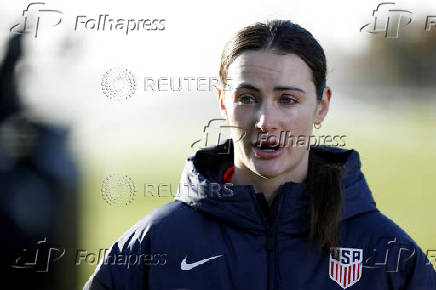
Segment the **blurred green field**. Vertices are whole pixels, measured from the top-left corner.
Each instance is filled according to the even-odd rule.
[[[347,147],[359,151],[363,165],[362,169],[376,201],[378,208],[407,232],[425,252],[429,249],[436,249],[436,229],[433,223],[436,218],[435,208],[436,202],[435,175],[436,163],[436,121],[430,106],[416,103],[413,108],[388,109],[382,117],[378,116],[376,120],[365,120],[365,116],[359,118],[348,112],[335,113],[336,118],[325,122],[318,134],[347,134]],[[193,151],[189,146],[191,139],[175,136],[167,144],[177,144],[177,146],[160,146],[153,151],[144,152],[140,150],[134,150],[127,152],[113,152],[116,159],[111,158],[104,164],[95,162],[92,155],[83,155],[80,162],[83,172],[83,183],[80,206],[81,211],[79,248],[86,249],[90,252],[97,252],[101,248],[108,248],[117,238],[142,217],[157,207],[172,200],[171,198],[144,197],[144,183],[172,183],[175,192],[186,157]],[[103,179],[114,171],[129,175],[136,183],[137,195],[134,202],[124,207],[112,207],[102,200],[100,191]],[[79,285],[82,286],[94,270],[96,265],[84,264],[79,265],[80,277]],[[398,110],[403,114],[395,114]]]

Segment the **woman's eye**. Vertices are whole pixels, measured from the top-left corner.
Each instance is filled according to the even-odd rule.
[[[238,99],[239,102],[243,104],[248,104],[253,103],[255,102],[255,98],[253,96],[249,95],[241,95]]]
[[[281,96],[280,102],[284,104],[293,104],[298,102],[295,100],[296,99],[288,96],[283,96],[282,98]]]

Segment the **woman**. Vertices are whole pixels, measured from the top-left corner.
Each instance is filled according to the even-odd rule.
[[[231,138],[218,145],[199,150],[187,160],[181,179],[181,191],[175,200],[162,206],[146,216],[115,242],[105,260],[86,284],[85,289],[335,289],[352,287],[356,289],[436,289],[436,273],[422,251],[410,237],[393,222],[377,210],[370,190],[360,169],[359,152],[332,146],[309,146],[313,128],[320,126],[328,111],[331,97],[331,89],[326,86],[326,59],[322,48],[309,32],[292,22],[276,20],[247,27],[236,34],[223,51],[220,72],[221,82],[232,90],[219,92],[219,107],[231,130]]]

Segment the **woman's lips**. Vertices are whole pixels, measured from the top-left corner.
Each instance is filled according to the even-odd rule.
[[[284,147],[280,147],[276,150],[271,151],[261,150],[262,149],[258,146],[254,145],[253,148],[254,151],[256,156],[257,157],[261,159],[271,159],[276,158],[282,154],[284,150]]]

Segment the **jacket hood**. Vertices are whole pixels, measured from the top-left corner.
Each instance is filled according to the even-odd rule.
[[[221,144],[200,149],[187,159],[181,177],[179,191],[174,199],[185,203],[196,210],[237,227],[255,231],[267,231],[267,224],[256,198],[256,193],[252,185],[241,185],[223,184],[222,177],[226,169],[233,165],[233,139],[227,139]],[[356,150],[320,145],[311,147],[309,154],[317,154],[322,157],[323,162],[330,162],[343,165],[342,181],[343,189],[342,220],[350,219],[354,216],[371,211],[377,211],[376,205],[361,169],[360,155]],[[310,219],[309,208],[309,198],[306,192],[307,187],[306,183],[297,183],[289,181],[282,185],[276,197],[278,204],[276,220],[278,231],[288,233],[299,233],[308,231]]]

